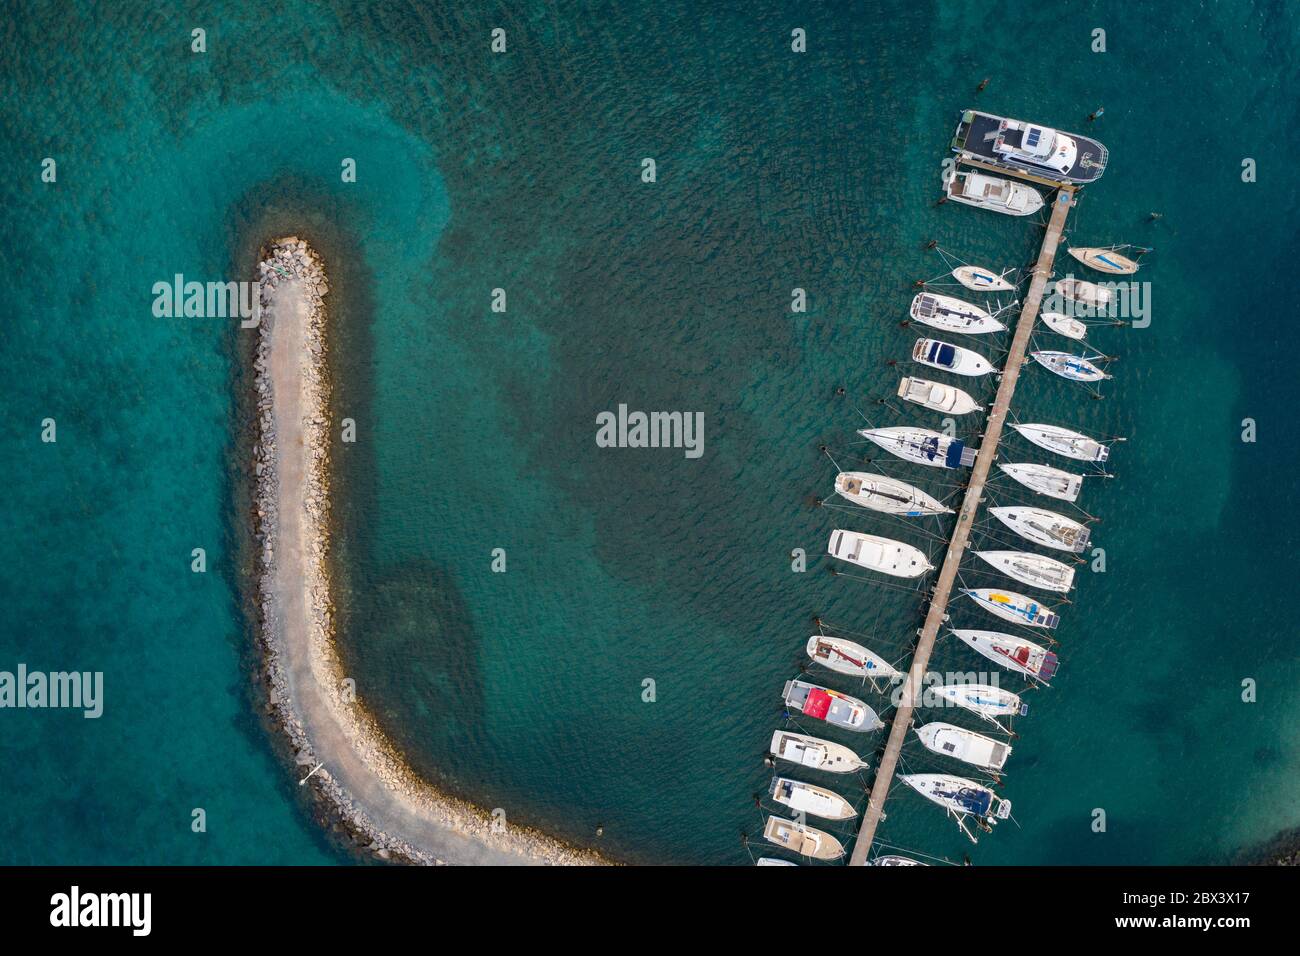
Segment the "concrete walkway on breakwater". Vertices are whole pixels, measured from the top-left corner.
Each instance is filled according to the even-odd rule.
[[[332,803],[336,812],[373,841],[372,848],[382,856],[397,855],[428,863],[499,865],[602,862],[596,855],[571,848],[536,832],[510,827],[495,833],[486,814],[421,782],[396,759],[373,724],[358,713],[358,704],[344,703],[330,690],[338,686],[337,660],[330,644],[328,584],[323,563],[326,528],[324,442],[326,423],[322,360],[323,312],[317,312],[324,276],[281,271],[262,287],[266,305],[259,373],[263,404],[263,460],[259,462],[259,513],[265,515],[262,594],[272,698],[306,777],[310,768],[323,764],[310,781]],[[314,264],[304,246],[284,261],[309,273]]]
[[[881,761],[874,779],[868,803],[849,863],[854,866],[865,865],[892,781],[902,747],[909,731],[938,631],[946,617],[949,600],[979,506],[1026,353],[1069,210],[1074,205],[1074,187],[1066,186],[1058,191],[1024,305],[1016,329],[963,502],[937,582]]]

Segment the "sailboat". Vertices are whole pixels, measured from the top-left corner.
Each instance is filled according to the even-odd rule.
[[[1035,445],[1072,459],[1102,463],[1108,459],[1109,447],[1081,433],[1057,426],[1038,423],[1024,424],[1009,423],[1011,427]]]
[[[764,836],[769,842],[807,857],[823,860],[832,860],[844,855],[844,848],[833,836],[815,828],[790,820],[775,816],[769,816],[764,829]]]
[[[1104,286],[1071,277],[1065,277],[1056,282],[1055,289],[1065,297],[1093,309],[1104,309],[1109,306],[1113,295],[1112,290]]]
[[[1075,381],[1089,383],[1112,378],[1086,357],[1058,351],[1040,350],[1031,353],[1032,358],[1041,365],[1059,376]]]
[[[1063,515],[1044,509],[1023,506],[991,507],[989,513],[1027,540],[1060,550],[1076,553],[1084,551],[1090,542],[1090,531],[1086,526]]]
[[[1073,502],[1077,500],[1082,486],[1083,476],[1068,472],[1048,466],[1031,463],[999,463],[999,468],[1010,477],[1036,492],[1055,498]]]
[[[1019,593],[992,588],[964,589],[960,591],[969,597],[986,610],[998,617],[1011,622],[1027,626],[1053,629],[1059,624],[1059,617],[1049,608],[1033,598]]]
[[[1087,327],[1082,321],[1062,313],[1049,311],[1040,313],[1040,319],[1051,329],[1059,334],[1075,340],[1082,340],[1086,337]]]
[[[878,655],[859,644],[847,640],[821,635],[812,635],[808,640],[805,651],[812,660],[836,672],[863,678],[882,678],[888,680],[902,678],[902,673]]]
[[[1009,291],[1014,290],[1015,286],[1005,278],[1006,273],[999,275],[981,267],[972,265],[964,265],[953,269],[951,274],[966,288],[976,291],[990,292]]]
[[[1006,744],[970,730],[943,722],[932,722],[915,728],[916,735],[928,749],[938,754],[951,757],[992,772],[1001,771],[1013,748]]]
[[[979,842],[966,824],[967,817],[974,817],[979,828],[988,833],[996,821],[1009,818],[1011,809],[1011,802],[1000,798],[990,789],[969,779],[943,774],[901,774],[899,779],[928,799],[944,808],[947,813],[955,817],[959,827],[972,842]]]
[[[920,549],[896,540],[858,532],[836,529],[832,533],[828,543],[828,555],[867,569],[896,577],[913,578],[921,576],[934,569]]]
[[[769,751],[774,758],[802,766],[833,773],[847,773],[867,768],[868,764],[846,746],[809,735],[780,730],[773,733]]]
[[[1129,275],[1138,272],[1139,262],[1121,254],[1111,247],[1068,247],[1067,252],[1080,262],[1098,271],[1111,274]]]
[[[941,700],[947,703],[970,711],[985,720],[1003,729],[1000,719],[1027,715],[1029,706],[1023,703],[1017,694],[996,686],[971,683],[954,683],[933,688],[932,692]]]
[[[999,632],[976,630],[951,630],[952,634],[982,655],[1000,665],[1046,685],[1059,668],[1057,655],[1037,644],[1020,637]]]
[[[1011,550],[975,551],[976,556],[1020,583],[1049,590],[1065,593],[1071,589],[1075,575],[1075,569],[1055,559],[1035,553]]]
[[[947,331],[970,334],[979,334],[1004,331],[1006,326],[994,318],[985,310],[975,305],[953,297],[926,292],[922,292],[914,297],[909,309],[909,315],[913,320],[925,325]]]
[[[858,472],[841,472],[836,476],[835,489],[838,494],[853,503],[874,511],[910,517],[952,513],[952,509],[947,507],[921,489],[896,479],[877,474]]]
[[[784,777],[776,776],[772,781],[769,792],[774,800],[796,811],[831,820],[842,820],[849,819],[857,815],[857,810],[842,796],[826,788],[812,785]]]
[[[861,429],[857,433],[902,459],[930,466],[953,469],[974,465],[978,449],[969,448],[960,440],[929,429],[910,427],[889,427],[885,428]]]

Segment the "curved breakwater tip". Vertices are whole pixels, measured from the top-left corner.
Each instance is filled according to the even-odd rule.
[[[348,687],[334,641],[334,619],[327,560],[330,523],[330,426],[326,295],[330,288],[323,263],[306,241],[290,235],[263,246],[258,265],[260,320],[254,366],[258,424],[254,455],[258,627],[271,710],[304,774],[301,784],[311,784],[325,811],[351,833],[356,842],[381,859],[423,864],[598,864],[608,862],[594,852],[572,847],[537,831],[508,825],[503,818],[440,791],[416,774]]]

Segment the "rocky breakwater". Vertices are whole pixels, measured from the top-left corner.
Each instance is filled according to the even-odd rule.
[[[346,680],[334,643],[334,621],[327,559],[330,522],[330,392],[325,297],[330,289],[322,262],[305,241],[288,236],[263,248],[258,268],[260,319],[254,366],[258,422],[255,456],[255,534],[258,551],[258,624],[272,714],[284,733],[306,784],[312,787],[322,815],[351,835],[352,841],[382,859],[425,864],[593,864],[604,860],[535,831],[507,824],[502,813],[490,813],[441,792],[415,774],[364,707],[364,693]]]

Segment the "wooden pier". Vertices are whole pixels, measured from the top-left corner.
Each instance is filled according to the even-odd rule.
[[[940,627],[944,623],[951,594],[996,453],[1005,420],[1014,393],[1047,282],[1051,277],[1056,253],[1070,208],[1074,205],[1075,186],[1061,185],[1054,201],[1046,233],[1004,367],[1003,373],[943,564],[942,564],[880,764],[877,771],[849,865],[865,866],[891,785],[901,749],[911,728],[915,708],[923,689],[923,681]]]

